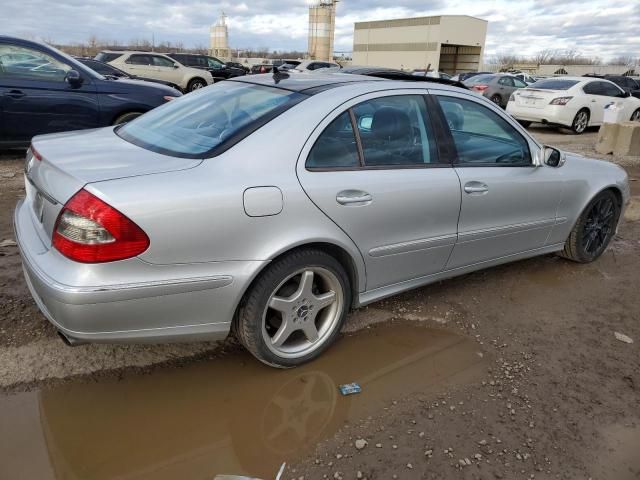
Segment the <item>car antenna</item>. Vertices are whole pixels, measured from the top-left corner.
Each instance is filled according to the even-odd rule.
[[[280,71],[277,66],[274,65],[272,71],[275,84],[277,84],[281,81],[290,77],[290,75],[284,71]]]

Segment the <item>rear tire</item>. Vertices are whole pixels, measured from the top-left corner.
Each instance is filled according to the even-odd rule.
[[[630,121],[635,121],[640,122],[640,108],[635,111],[634,112],[630,118]]]
[[[583,134],[587,127],[588,127],[590,115],[588,109],[581,109],[575,116],[571,126],[571,130],[576,134]]]
[[[142,112],[130,112],[121,115],[117,117],[113,123],[113,125],[116,125],[126,123],[142,115]]]
[[[500,95],[495,94],[497,95],[493,95],[490,99],[492,102],[501,108],[502,108],[502,100],[500,96]]]
[[[190,92],[197,90],[198,90],[207,86],[207,84],[205,80],[199,78],[195,78],[190,81],[187,88],[187,91]]]
[[[620,214],[620,208],[616,195],[609,189],[595,196],[589,203],[580,216],[566,241],[564,249],[560,254],[560,256],[579,263],[588,263],[597,259],[606,249],[615,233]]]
[[[338,335],[347,316],[351,303],[351,291],[349,278],[343,267],[335,258],[320,250],[310,249],[296,251],[272,263],[257,279],[241,303],[233,330],[241,344],[261,362],[279,368],[292,368],[314,359],[330,346]]]

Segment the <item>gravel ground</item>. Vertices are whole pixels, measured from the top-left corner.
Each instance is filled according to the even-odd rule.
[[[494,359],[487,377],[465,386],[444,390],[437,399],[399,393],[396,399],[378,414],[344,426],[335,436],[320,443],[314,456],[287,468],[287,478],[510,478],[598,478],[639,479],[637,453],[640,447],[640,298],[637,294],[640,265],[640,173],[638,158],[614,159],[625,166],[632,180],[633,202],[617,237],[601,260],[589,265],[576,265],[553,256],[545,256],[479,272],[412,291],[353,313],[346,328],[351,332],[390,318],[410,320],[464,334],[476,340]],[[8,392],[39,387],[44,382],[76,376],[158,365],[168,368],[177,363],[209,357],[216,352],[216,344],[142,346],[87,345],[74,348],[64,347],[32,301],[23,280],[16,247],[0,245],[0,390]],[[22,194],[22,160],[12,153],[0,154],[0,243],[12,239],[11,213],[17,198]],[[567,135],[548,128],[530,129],[543,142],[590,156],[611,160],[592,151],[597,134],[592,132],[579,136]],[[635,341],[631,345],[615,338],[616,331]]]

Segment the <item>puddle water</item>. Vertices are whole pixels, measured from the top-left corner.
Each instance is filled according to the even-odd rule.
[[[613,425],[603,431],[604,437],[604,448],[600,448],[600,453],[596,461],[594,478],[608,478],[618,480],[640,480],[640,459],[639,455],[640,449],[640,426],[633,427],[629,427],[621,425]]]
[[[263,366],[243,352],[177,369],[168,369],[145,375],[131,374],[121,379],[100,380],[92,384],[83,380],[48,389],[0,398],[0,478],[15,479],[172,479],[212,479],[217,474],[245,474],[271,479],[282,462],[291,462],[312,451],[319,441],[332,435],[346,422],[352,422],[378,412],[392,400],[414,392],[432,394],[443,390],[445,386],[462,384],[475,380],[484,373],[486,358],[479,357],[477,343],[451,333],[400,323],[391,323],[344,337],[315,362],[297,369],[277,370]],[[362,387],[362,393],[345,397],[339,394],[337,385],[357,381]]]

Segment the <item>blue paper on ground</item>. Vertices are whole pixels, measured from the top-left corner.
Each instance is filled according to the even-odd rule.
[[[357,383],[350,383],[348,384],[344,384],[339,386],[339,389],[342,395],[347,395],[356,394],[361,392],[361,388],[359,384]]]

